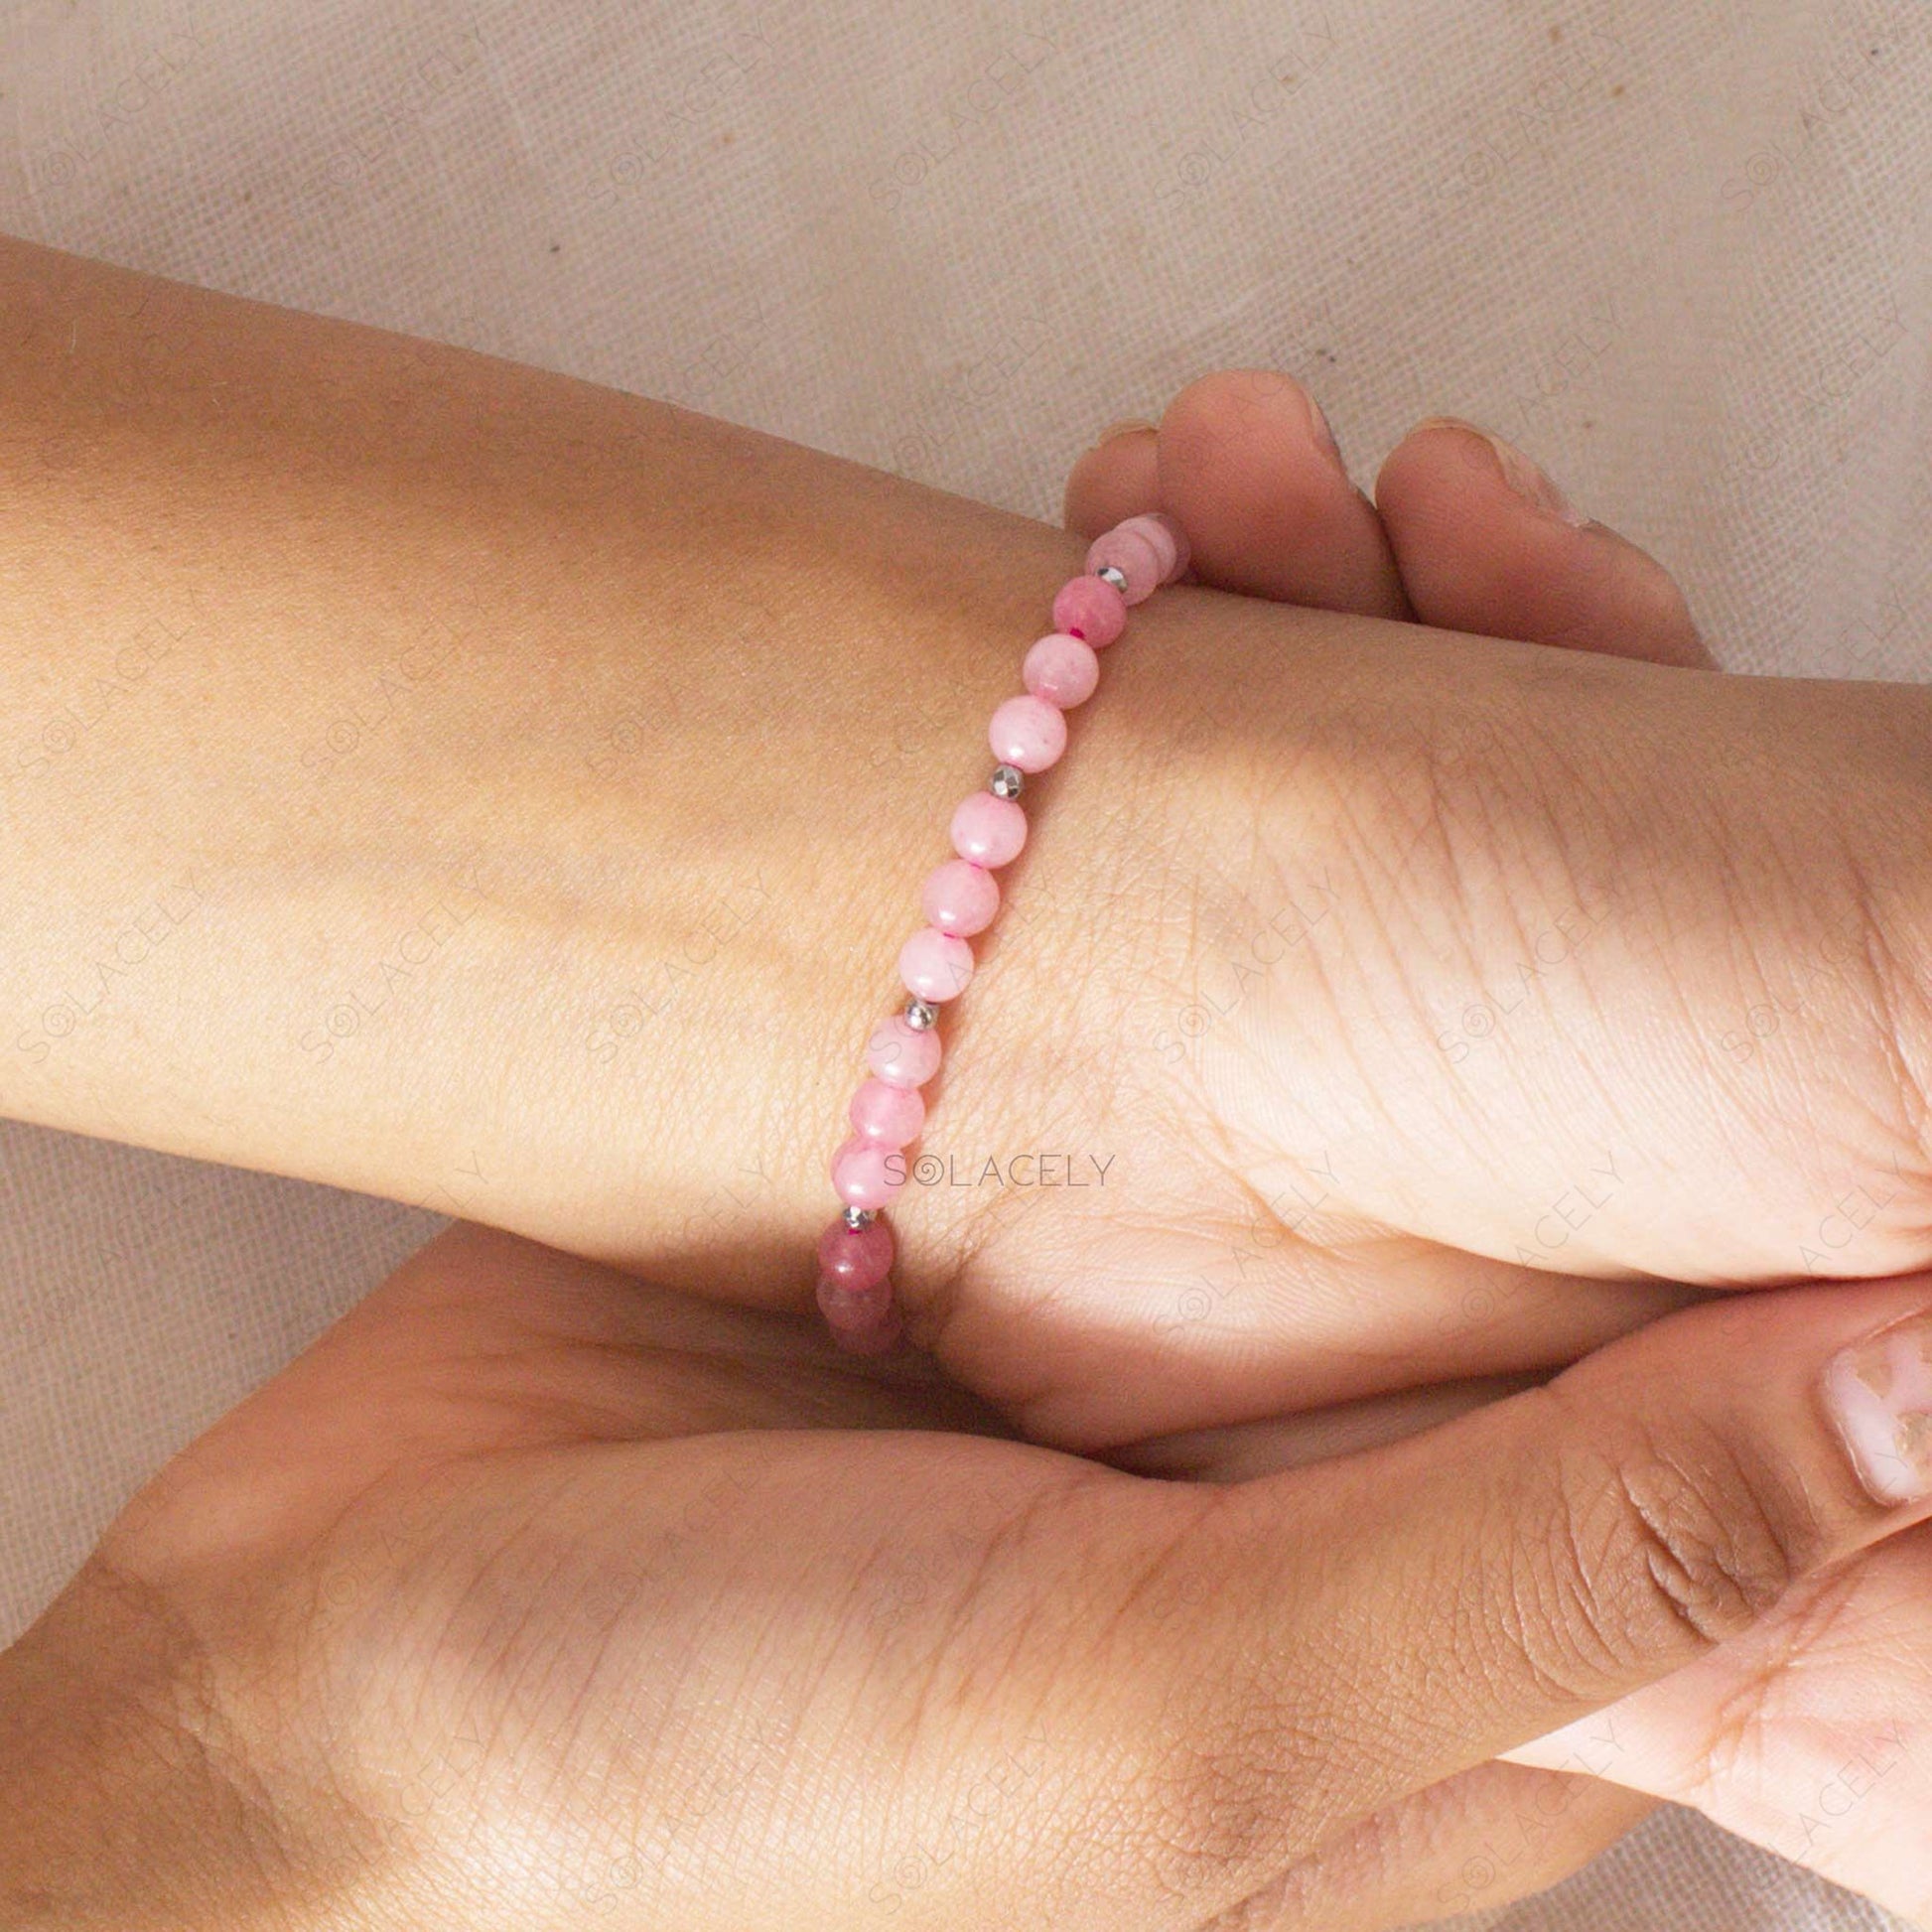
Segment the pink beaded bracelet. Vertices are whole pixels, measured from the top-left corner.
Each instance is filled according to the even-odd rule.
[[[939,865],[924,883],[920,902],[927,924],[906,941],[897,964],[908,1002],[877,1027],[867,1048],[870,1074],[850,1100],[850,1134],[830,1163],[834,1189],[846,1206],[818,1241],[818,1305],[839,1344],[857,1353],[878,1354],[896,1346],[903,1324],[890,1283],[896,1244],[882,1213],[907,1177],[904,1151],[919,1135],[926,1111],[919,1091],[939,1069],[938,1007],[964,990],[975,968],[969,939],[993,923],[1001,897],[994,871],[1016,859],[1027,839],[1027,819],[1018,801],[1026,775],[1047,770],[1062,756],[1068,733],[1063,713],[1091,696],[1099,680],[1099,652],[1123,634],[1128,610],[1187,569],[1190,546],[1177,523],[1159,513],[1131,516],[1091,543],[1082,573],[1065,583],[1052,601],[1053,630],[1032,643],[1021,669],[1027,691],[997,708],[987,734],[997,764],[987,787],[961,801],[950,822],[954,858]]]

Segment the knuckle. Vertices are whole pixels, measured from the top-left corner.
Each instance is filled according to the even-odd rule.
[[[1744,1631],[1781,1598],[1800,1570],[1803,1508],[1785,1474],[1768,1461],[1748,1457],[1708,1430],[1664,1445],[1634,1427],[1625,1443],[1608,1453],[1574,1459],[1564,1472],[1563,1587],[1554,1594],[1569,1613],[1562,1633],[1572,1658],[1614,1676],[1695,1655]]]
[[[1747,1628],[1786,1592],[1798,1568],[1760,1484],[1740,1460],[1719,1450],[1693,1461],[1651,1454],[1622,1467],[1618,1483],[1642,1571],[1650,1579],[1661,1605],[1703,1643],[1715,1644]]]

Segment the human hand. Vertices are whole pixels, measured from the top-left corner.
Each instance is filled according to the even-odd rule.
[[[1614,1831],[1628,1802],[1606,1786],[1489,1763],[1496,1753],[1739,1638],[1807,1579],[1932,1508],[1874,1501],[1819,1399],[1828,1357],[1885,1323],[1932,1320],[1925,1282],[1790,1291],[1667,1316],[1534,1390],[1367,1453],[1228,1486],[1158,1482],[981,1432],[990,1419],[917,1361],[854,1367],[805,1320],[689,1299],[502,1235],[459,1225],[169,1465],[131,1502],[74,1584],[0,1664],[0,1916],[23,1932],[176,1927],[647,1928],[1200,1928],[1373,1932],[1434,1913],[1501,1800],[1549,1785],[1573,1826]]]
[[[1406,604],[1422,621],[1668,662],[1706,661],[1681,596],[1662,569],[1599,526],[1582,530],[1515,492],[1468,428],[1422,426],[1382,466],[1374,510],[1340,479],[1295,383],[1264,371],[1229,371],[1201,379],[1176,396],[1157,434],[1151,426],[1103,443],[1076,464],[1066,495],[1068,527],[1090,535],[1127,515],[1164,505],[1209,535],[1196,554],[1214,586],[1384,614]],[[1932,1717],[1932,1536],[1921,1528],[1800,1588],[1748,1636],[1579,1725],[1510,1754],[1516,1763],[1591,1767],[1636,1789],[1700,1810],[1721,1824],[1918,1922],[1932,1922],[1932,1869],[1921,1822],[1932,1810],[1932,1769],[1921,1746]],[[1137,1451],[1136,1466],[1190,1473],[1207,1457],[1245,1471],[1422,1428],[1481,1389],[1427,1388],[1344,1412],[1177,1441]],[[1479,1873],[1522,1856],[1554,1827],[1523,1806],[1529,1829],[1501,1824],[1471,1865]],[[1440,1912],[1482,1901],[1473,1887],[1449,1885],[1434,1901]],[[1526,1298],[1524,1345],[1532,1346],[1539,1306]]]
[[[1533,1373],[1680,1297],[1712,1286],[1906,1268],[1926,1258],[1913,1207],[1923,1191],[1912,1075],[1922,1015],[1910,968],[1921,920],[1908,829],[1927,809],[1915,739],[1928,720],[1922,691],[1711,677],[1681,598],[1663,571],[1609,533],[1523,510],[1504,574],[1521,607],[1489,622],[1597,649],[1516,655],[1416,629],[1361,628],[1346,664],[1301,657],[1213,702],[1185,647],[1165,655],[1145,734],[1168,733],[1176,799],[1140,808],[1141,848],[1104,875],[1114,894],[1065,981],[1082,990],[1049,1073],[1063,1084],[1021,1114],[1077,1123],[1062,1144],[1110,1146],[1140,1184],[1129,1203],[1098,1189],[975,1230],[968,1281],[931,1298],[922,1331],[956,1371],[1053,1439],[1103,1445],[1122,1411],[1139,1431],[1213,1429],[1265,1410],[1314,1410],[1444,1379]],[[1407,446],[1405,558],[1422,583],[1390,593],[1372,554],[1356,573],[1362,606],[1478,617],[1480,552],[1432,552],[1428,529],[1467,493],[1461,432],[1435,431]],[[1347,571],[1347,527],[1374,512],[1331,471],[1328,507],[1297,501],[1297,521],[1325,532],[1324,568]],[[979,1094],[950,1087],[928,1134],[969,1137]],[[1079,1095],[1076,1036],[1106,1039],[1102,1093]],[[1074,759],[1059,782],[1044,838],[1089,770]],[[1224,763],[1200,753],[1194,704],[1210,707]],[[1278,581],[1308,552],[1278,536]],[[1207,441],[1199,474],[1220,478],[1223,442]],[[1643,663],[1611,662],[1603,646],[1626,636]],[[1096,796],[1078,821],[1119,829]],[[1168,498],[1169,508],[1199,523],[1203,504]],[[1225,567],[1210,541],[1195,568]]]
[[[1435,417],[1416,426],[1382,463],[1374,500],[1353,484],[1320,407],[1295,379],[1269,369],[1226,369],[1198,378],[1175,395],[1160,422],[1119,423],[1076,461],[1066,483],[1064,523],[1087,539],[1144,510],[1164,509],[1200,537],[1184,580],[1276,602],[1686,667],[1715,668],[1680,588],[1662,565],[1605,525],[1584,519],[1529,457],[1470,424]],[[1245,1436],[1250,1458],[1304,1457],[1406,1432],[1518,1385],[1494,1377],[1484,1382],[1423,1383],[1379,1399],[1282,1418]],[[1576,1310],[1563,1299],[1526,1293],[1491,1311],[1523,1361],[1573,1359],[1552,1352],[1575,1329]],[[1604,1296],[1595,1313],[1634,1326],[1659,1311],[1654,1286]],[[1139,1456],[1181,1468],[1201,1446],[1184,1440]],[[1443,1309],[1446,1326],[1472,1318],[1464,1298]],[[1452,1049],[1485,1035],[1477,1025]]]

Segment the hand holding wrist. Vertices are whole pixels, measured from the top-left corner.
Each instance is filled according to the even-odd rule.
[[[1390,1447],[1227,1487],[1142,1480],[1030,1446],[971,1434],[941,1388],[853,1371],[799,1325],[682,1298],[483,1230],[458,1229],[434,1243],[311,1350],[172,1463],[110,1531],[105,1553],[145,1583],[154,1626],[194,1634],[187,1657],[137,1675],[145,1710],[193,1699],[193,1753],[108,1731],[135,1767],[109,1794],[110,1817],[160,1821],[110,1847],[105,1881],[77,1891],[72,1828],[26,1840],[31,1883],[60,1882],[70,1927],[512,1927],[593,1907],[619,1927],[842,1926],[906,1902],[931,1927],[1019,1925],[1073,1897],[1159,1925],[1225,1914],[1322,1859],[1359,1819],[1416,1804],[1420,1874],[1369,1865],[1404,1896],[1436,1897],[1461,1866],[1440,1781],[1771,1623],[1795,1585],[1921,1518],[1834,1435],[1819,1397],[1835,1350],[1925,1310],[1915,1284],[1771,1296],[1655,1324],[1538,1389]],[[98,1734],[76,1665],[125,1685],[123,1638],[75,1624],[52,1706],[73,1735]],[[1556,1836],[1593,1830],[1587,1798]]]

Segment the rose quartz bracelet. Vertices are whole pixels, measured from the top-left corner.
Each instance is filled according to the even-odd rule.
[[[1190,550],[1180,526],[1162,514],[1130,516],[1091,544],[1082,574],[1067,581],[1052,602],[1053,630],[1031,644],[1021,670],[1027,693],[1005,701],[992,716],[988,737],[997,764],[986,789],[963,799],[950,821],[954,858],[938,866],[924,883],[920,902],[927,924],[906,941],[897,964],[908,1002],[877,1027],[867,1048],[870,1077],[859,1086],[848,1108],[852,1132],[830,1163],[833,1187],[846,1206],[819,1240],[817,1302],[837,1341],[855,1353],[882,1353],[897,1344],[902,1325],[891,1283],[896,1244],[882,1213],[907,1178],[904,1151],[918,1136],[926,1113],[920,1090],[936,1073],[942,1054],[936,1028],[939,1006],[964,990],[975,969],[969,939],[991,925],[1001,901],[994,871],[1016,859],[1027,839],[1027,818],[1018,801],[1026,776],[1050,768],[1063,754],[1068,733],[1063,713],[1091,696],[1099,678],[1099,652],[1123,634],[1128,609],[1186,570]]]

